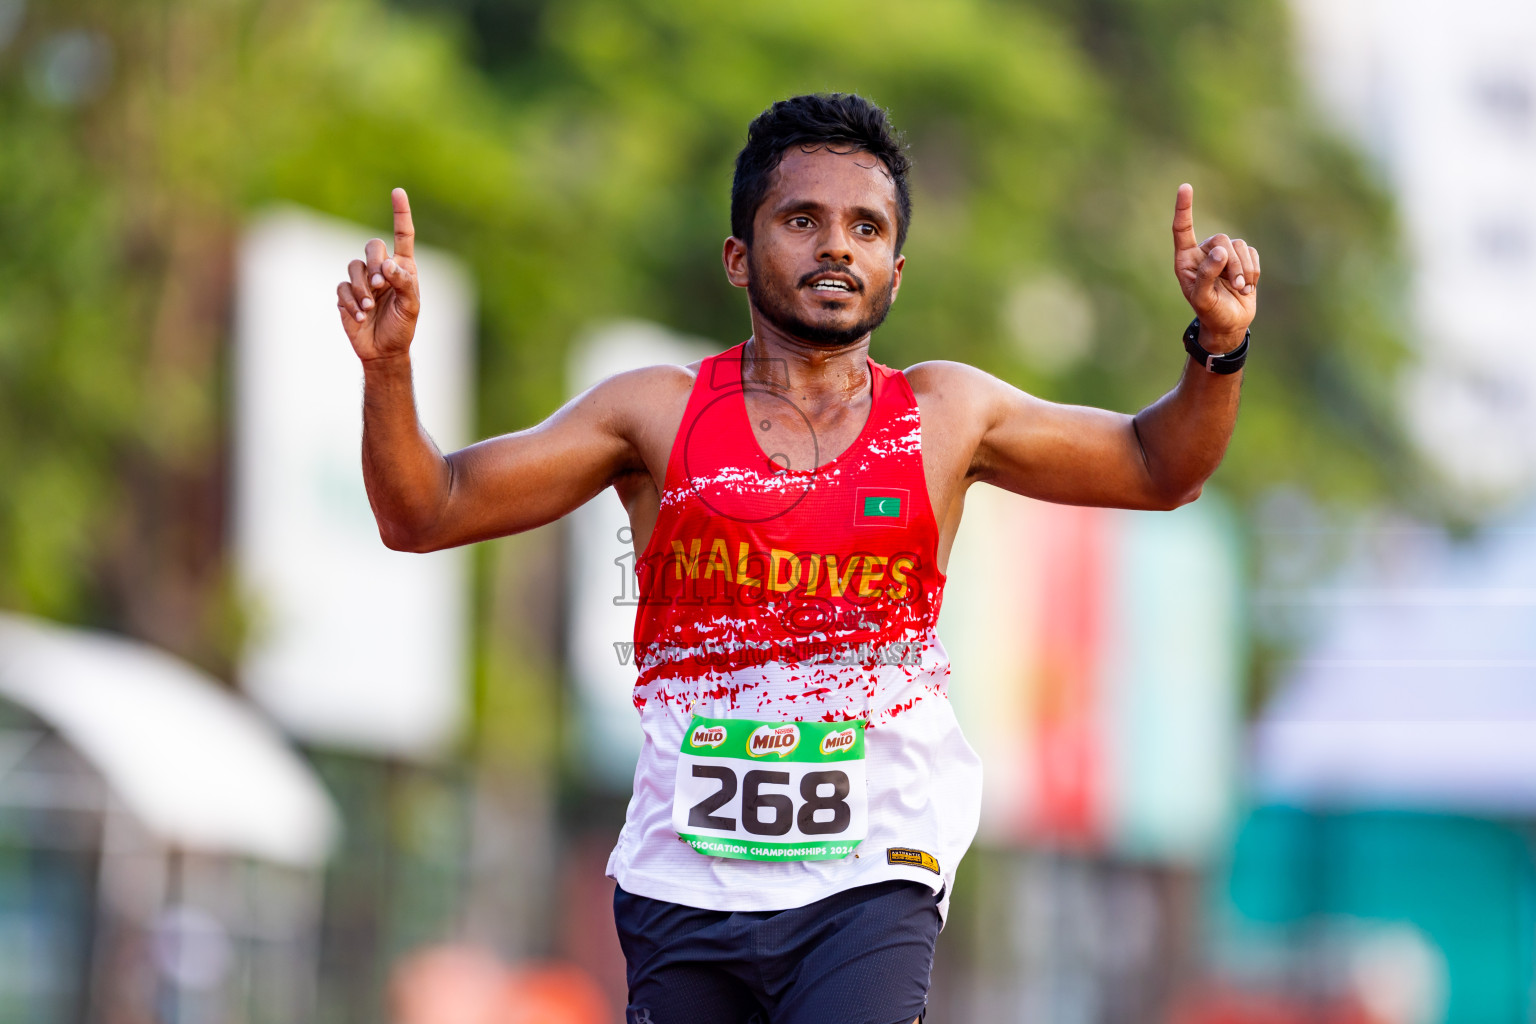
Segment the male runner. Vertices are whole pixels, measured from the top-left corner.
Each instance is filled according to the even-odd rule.
[[[1196,241],[1190,185],[1179,186],[1173,221],[1175,275],[1197,318],[1184,339],[1191,356],[1175,389],[1135,416],[1045,402],[966,364],[937,360],[896,371],[868,359],[870,338],[899,292],[910,211],[907,159],[882,110],[854,94],[800,96],[774,104],[753,122],[737,162],[724,264],[729,282],[748,291],[752,337],[692,366],[652,366],[605,379],[536,426],[441,456],[415,417],[409,353],[419,302],[410,211],[404,190],[394,190],[395,255],[375,238],[338,288],[340,315],[365,372],[363,474],[384,543],[421,553],[548,524],[613,486],[632,523],[642,598],[636,621],[636,692],[644,738],[626,823],[609,865],[630,990],[629,1022],[663,1024],[850,1022],[904,1024],[924,1015],[933,950],[957,864],[975,834],[979,811],[980,763],[959,732],[946,695],[948,659],[935,633],[947,560],[968,487],[980,481],[1051,502],[1166,510],[1195,499],[1224,454],[1233,426],[1260,268],[1257,250],[1222,234]]]

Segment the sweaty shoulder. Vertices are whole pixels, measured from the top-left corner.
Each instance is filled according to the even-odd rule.
[[[937,396],[947,393],[968,393],[996,379],[983,371],[964,363],[948,360],[929,360],[912,365],[903,371],[915,391],[921,395],[924,391]]]
[[[576,400],[588,408],[609,434],[629,449],[627,473],[643,470],[659,480],[664,472],[672,440],[680,426],[699,367],[697,362],[688,365],[658,364],[617,373],[599,382]]]
[[[983,467],[982,446],[989,431],[1006,417],[1010,406],[1022,393],[1011,385],[984,371],[967,364],[945,360],[932,360],[913,365],[904,372],[912,388],[922,414],[924,451],[943,461],[946,476],[950,470],[963,476],[973,476]]]
[[[657,364],[624,371],[605,378],[590,388],[583,397],[598,404],[616,420],[631,426],[638,426],[659,416],[665,418],[671,414],[673,405],[677,407],[676,416],[680,416],[696,377],[699,366],[698,362],[687,365]]]
[[[904,371],[927,421],[931,416],[942,422],[947,428],[984,427],[1003,391],[1011,387],[992,375],[967,364],[946,360],[932,360],[915,364]]]
[[[628,397],[649,395],[654,398],[660,393],[681,392],[685,394],[691,389],[700,366],[698,361],[685,366],[670,364],[655,364],[617,373],[601,381],[595,387],[611,394]]]

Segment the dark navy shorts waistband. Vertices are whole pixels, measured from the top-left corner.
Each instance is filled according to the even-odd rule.
[[[620,942],[626,957],[629,998],[626,1024],[868,1024],[905,1024],[924,1015],[939,927],[938,895],[921,883],[897,880],[852,888],[801,907],[777,911],[711,911],[644,897],[616,888],[613,906]]]

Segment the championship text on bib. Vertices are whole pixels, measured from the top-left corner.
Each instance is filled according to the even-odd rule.
[[[868,819],[863,722],[763,722],[740,719],[710,719],[694,716],[684,737],[678,760],[672,819],[676,833],[700,853],[721,857],[770,861],[837,859],[852,853],[867,834]]]

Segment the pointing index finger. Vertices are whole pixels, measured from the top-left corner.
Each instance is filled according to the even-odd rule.
[[[1198,244],[1194,231],[1192,211],[1193,201],[1193,189],[1191,184],[1185,183],[1180,185],[1177,194],[1172,227],[1176,252],[1195,248]]]
[[[394,255],[398,257],[414,258],[414,230],[408,198],[404,189],[396,187],[391,193],[393,209],[394,231]]]

